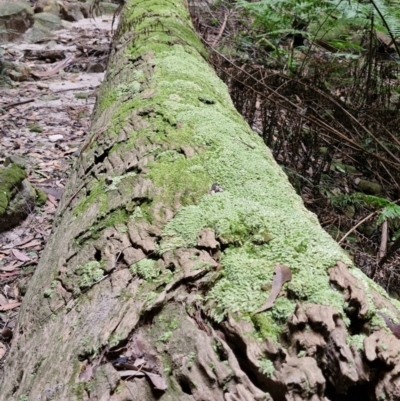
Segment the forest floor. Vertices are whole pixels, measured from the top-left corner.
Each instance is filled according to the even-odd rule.
[[[71,24],[71,29],[56,31],[54,37],[43,40],[38,44],[12,43],[2,46],[5,52],[4,57],[8,60],[22,62],[29,66],[30,72],[23,80],[10,86],[0,88],[0,166],[7,156],[20,156],[25,160],[29,182],[47,194],[47,200],[44,206],[30,211],[28,217],[18,227],[0,234],[0,336],[7,337],[4,328],[14,329],[20,303],[28,282],[34,271],[51,230],[54,217],[70,170],[89,131],[96,90],[103,80],[112,34],[112,14],[92,19],[84,19]],[[6,347],[2,348],[0,343],[0,363],[6,351]]]

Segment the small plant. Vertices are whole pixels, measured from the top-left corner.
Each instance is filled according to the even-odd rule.
[[[268,359],[264,359],[257,362],[259,362],[259,370],[260,372],[268,377],[272,377],[273,374],[275,370],[273,363],[269,360]]]

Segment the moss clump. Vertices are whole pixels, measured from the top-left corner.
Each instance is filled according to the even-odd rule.
[[[135,263],[130,266],[130,270],[132,274],[136,274],[140,277],[147,281],[150,281],[158,276],[160,273],[159,267],[157,265],[156,261],[149,259],[144,259]]]
[[[348,336],[346,339],[348,345],[352,346],[358,351],[362,351],[364,348],[364,341],[367,335],[361,334],[359,335]]]
[[[175,151],[169,150],[158,155],[156,162],[150,166],[150,171],[149,176],[153,181],[155,185],[163,188],[162,194],[159,200],[170,202],[174,195],[180,195],[179,199],[181,204],[185,205],[189,205],[197,202],[200,198],[208,189],[211,185],[212,181],[208,173],[204,168],[201,157],[193,157],[189,159]]]
[[[36,204],[39,206],[41,206],[45,204],[47,200],[47,194],[41,190],[37,188],[35,188],[36,192]]]
[[[75,207],[74,211],[74,215],[77,216],[84,213],[91,205],[95,204],[99,205],[100,211],[100,215],[107,213],[108,206],[107,195],[105,192],[105,178],[99,181],[95,182],[95,183],[91,189],[89,195],[83,198],[81,202]]]
[[[9,166],[0,169],[0,216],[5,212],[7,208],[13,192],[12,192],[14,188],[21,184],[21,183],[26,177],[26,173],[22,168],[15,164],[10,164]]]
[[[275,370],[273,363],[269,360],[268,359],[258,360],[259,366],[259,372],[271,378]]]
[[[104,276],[104,272],[99,262],[97,261],[91,261],[86,264],[82,266],[78,266],[75,270],[75,274],[81,277],[80,278],[78,284],[80,289],[91,286],[98,281]]]
[[[39,124],[35,123],[34,124],[30,124],[28,127],[30,132],[33,132],[40,133],[44,130],[43,129]]]

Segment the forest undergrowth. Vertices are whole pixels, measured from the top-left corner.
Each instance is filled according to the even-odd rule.
[[[270,148],[309,210],[316,213],[322,225],[340,245],[350,253],[356,265],[394,296],[400,296],[400,94],[400,7],[393,1],[344,2],[340,1],[323,2],[312,0],[301,1],[289,0],[249,2],[245,0],[208,2],[202,0],[189,3],[193,21],[198,32],[209,51],[211,63],[228,86],[236,108]]]

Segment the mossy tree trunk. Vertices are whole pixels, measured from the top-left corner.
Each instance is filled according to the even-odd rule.
[[[66,188],[54,229],[24,300],[1,385],[0,400],[136,400],[203,401],[292,400],[318,400],[375,399],[394,399],[399,393],[399,342],[376,314],[377,309],[393,318],[400,316],[397,304],[352,265],[348,257],[320,227],[314,215],[307,211],[267,149],[233,107],[226,88],[206,62],[206,55],[192,27],[183,1],[137,0],[126,3],[110,59],[106,79],[99,94],[90,135]],[[280,264],[289,267],[293,276],[268,311],[253,314],[263,305],[270,291],[265,285],[272,282],[274,269]]]

